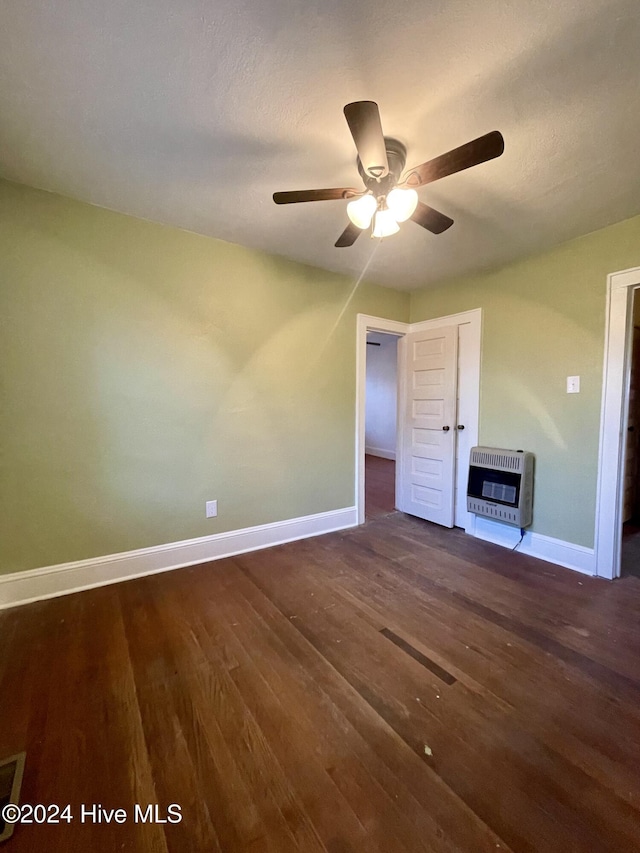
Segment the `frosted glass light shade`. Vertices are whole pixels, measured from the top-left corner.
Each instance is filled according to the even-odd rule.
[[[375,216],[374,227],[372,237],[377,238],[383,238],[396,233],[400,230],[397,222],[391,210],[385,209],[377,212]]]
[[[363,230],[369,227],[377,207],[377,202],[373,195],[367,194],[350,202],[347,206],[347,214],[352,223]]]
[[[409,219],[417,207],[418,201],[418,197],[417,192],[413,189],[407,189],[395,188],[387,195],[386,202],[388,207],[397,222],[403,222]]]

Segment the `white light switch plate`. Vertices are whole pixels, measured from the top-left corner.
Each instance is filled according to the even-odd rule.
[[[567,376],[567,393],[580,393],[580,376]]]
[[[217,517],[218,512],[217,509],[217,500],[206,501],[206,517],[209,518]]]

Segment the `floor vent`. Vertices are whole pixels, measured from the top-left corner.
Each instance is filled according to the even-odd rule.
[[[23,775],[26,754],[23,752],[1,761],[0,762],[0,843],[13,835],[14,823],[6,823],[2,816],[5,806],[11,804],[18,805],[20,789]]]
[[[457,679],[452,675],[426,656],[412,646],[406,641],[388,628],[383,628],[379,632],[392,642],[415,660],[431,671],[435,675],[445,683],[449,685],[454,684]]]

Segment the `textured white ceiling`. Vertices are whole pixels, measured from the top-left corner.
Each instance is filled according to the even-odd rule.
[[[356,274],[364,267],[374,244],[364,236],[350,249],[332,247],[347,222],[343,201],[276,207],[271,200],[273,191],[359,184],[353,145],[341,108],[350,100],[371,99],[379,102],[385,134],[398,137],[409,147],[408,165],[415,165],[495,128],[504,133],[506,148],[503,157],[421,189],[420,198],[456,219],[452,229],[437,237],[409,222],[380,246],[367,276],[392,287],[412,289],[458,273],[495,266],[640,212],[640,5],[637,0],[466,0],[178,0],[2,0],[0,7],[0,176],[142,217],[288,256],[321,267]]]

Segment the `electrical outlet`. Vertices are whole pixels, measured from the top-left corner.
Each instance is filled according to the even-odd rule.
[[[568,376],[567,379],[567,393],[580,393],[580,376]]]
[[[217,504],[217,500],[206,501],[206,517],[211,518],[216,517],[218,513]]]

